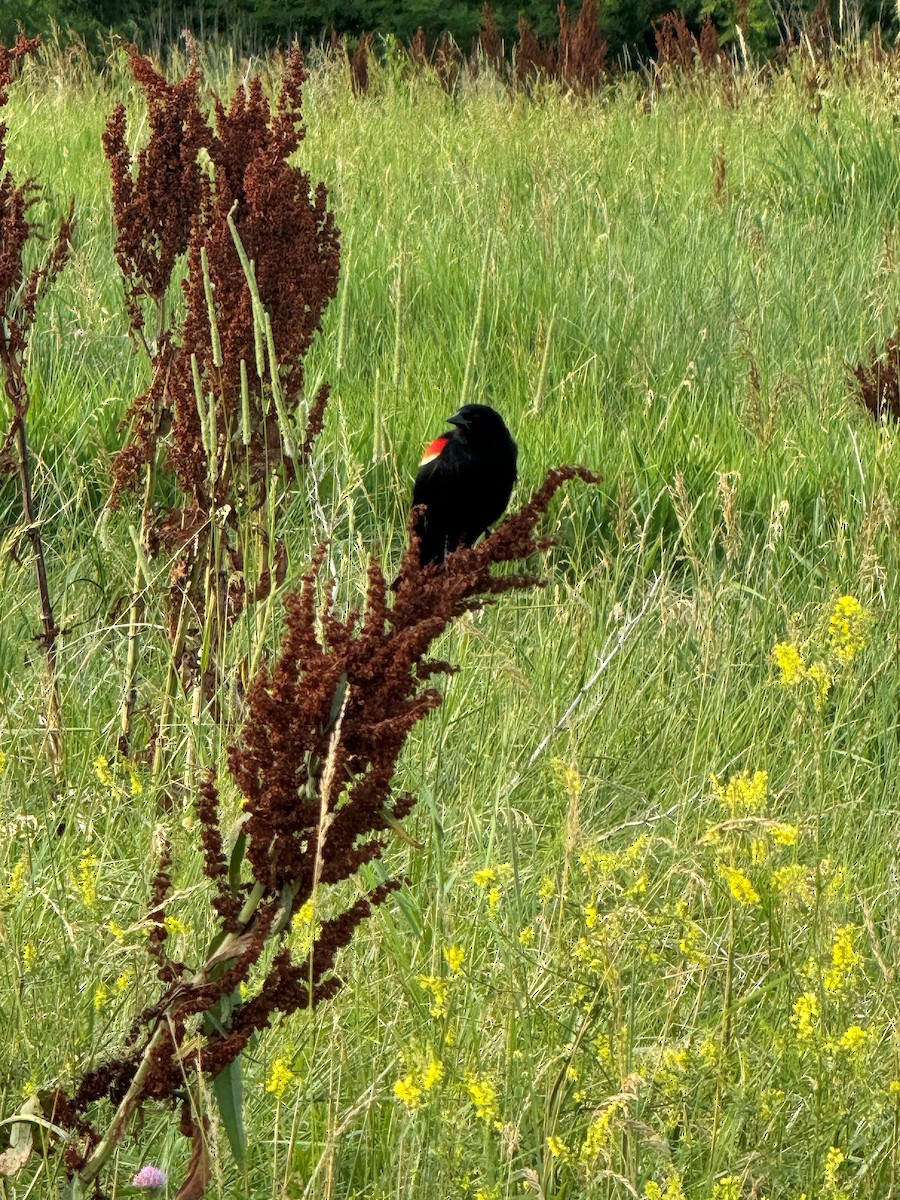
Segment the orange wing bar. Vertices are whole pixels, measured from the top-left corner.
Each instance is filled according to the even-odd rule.
[[[440,455],[449,440],[449,436],[443,436],[437,438],[430,443],[425,450],[419,466],[422,466],[432,461]]]

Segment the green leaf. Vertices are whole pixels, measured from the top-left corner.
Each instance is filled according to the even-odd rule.
[[[242,1061],[240,1055],[213,1079],[213,1091],[233,1155],[239,1167],[243,1168],[246,1160],[246,1135],[243,1118],[243,1100]]]
[[[247,835],[242,830],[236,837],[232,850],[229,863],[229,885],[232,891],[236,891],[240,884],[241,868],[244,858],[247,842]]]

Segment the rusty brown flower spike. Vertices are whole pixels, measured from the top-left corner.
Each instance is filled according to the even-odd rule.
[[[276,661],[261,671],[248,692],[246,724],[229,753],[230,785],[244,797],[238,848],[227,860],[219,818],[220,784],[210,776],[195,802],[206,874],[212,886],[220,930],[203,965],[192,974],[183,963],[166,964],[162,916],[172,882],[167,851],[152,886],[153,953],[164,988],[160,1000],[138,1018],[126,1053],[89,1071],[71,1096],[58,1095],[53,1118],[73,1132],[66,1159],[85,1185],[95,1179],[139,1105],[151,1099],[174,1102],[195,1070],[215,1079],[239,1057],[253,1035],[277,1018],[328,1000],[342,985],[335,971],[337,954],[358,927],[400,884],[394,879],[381,884],[332,918],[314,921],[315,935],[305,958],[296,962],[285,939],[292,915],[311,900],[317,912],[322,891],[353,877],[385,851],[385,831],[412,811],[416,796],[392,790],[399,755],[413,726],[442,702],[433,678],[452,669],[449,663],[428,657],[433,643],[459,615],[482,607],[503,593],[542,585],[540,576],[516,571],[494,574],[494,567],[519,563],[554,543],[536,530],[560,486],[575,478],[594,484],[599,478],[580,466],[553,469],[529,500],[475,547],[459,549],[441,563],[421,567],[415,536],[410,538],[393,595],[377,560],[370,563],[365,608],[342,616],[329,599],[321,610],[318,601],[325,551],[321,549],[286,606],[286,628]],[[103,1098],[118,1105],[111,1135],[101,1138],[90,1123],[88,1109]],[[269,945],[274,951],[263,982],[250,983],[251,972]]]
[[[308,176],[289,160],[306,135],[301,118],[301,89],[307,73],[298,50],[287,57],[281,89],[273,109],[258,77],[238,88],[229,105],[213,94],[213,123],[208,121],[201,107],[201,75],[196,65],[182,82],[170,86],[134,48],[130,52],[131,73],[147,97],[151,137],[134,164],[126,144],[126,113],[121,104],[112,112],[103,141],[112,176],[117,258],[122,271],[133,329],[144,326],[139,297],[162,301],[177,261],[186,254],[186,312],[181,330],[167,329],[154,352],[154,372],[150,387],[131,406],[132,436],[115,463],[113,499],[140,483],[140,468],[155,455],[159,430],[172,422],[168,460],[187,499],[205,513],[227,501],[234,460],[251,460],[261,479],[278,459],[292,464],[272,406],[271,373],[277,371],[286,413],[292,417],[303,399],[303,358],[319,327],[325,306],[336,293],[339,263],[339,237],[323,184],[313,188]],[[259,299],[270,320],[275,362],[260,362],[259,317],[228,220],[229,216],[254,270]],[[195,387],[195,380],[217,408],[209,424],[217,432],[216,445],[205,447]],[[242,416],[242,361],[245,366],[249,405]],[[218,459],[210,480],[209,453]],[[327,395],[315,398],[310,409],[324,404]],[[209,169],[200,168],[201,150],[205,152]]]
[[[44,236],[28,216],[38,191],[31,180],[17,184],[6,164],[6,123],[0,123],[0,371],[10,420],[0,450],[0,455],[14,459],[22,498],[23,522],[32,546],[41,608],[41,640],[47,660],[47,744],[52,767],[58,772],[61,761],[61,719],[57,680],[56,649],[58,635],[47,574],[40,523],[33,500],[29,447],[26,431],[26,420],[31,402],[25,371],[29,336],[41,292],[55,279],[69,256],[74,225],[74,200],[62,221],[42,263],[25,276],[24,256],[28,242]],[[41,40],[20,37],[11,49],[0,45],[0,112],[8,101],[14,63],[37,50]]]

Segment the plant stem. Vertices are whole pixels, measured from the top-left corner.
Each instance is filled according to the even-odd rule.
[[[139,630],[143,622],[145,610],[144,589],[149,583],[145,576],[145,561],[148,550],[147,544],[156,471],[156,461],[155,457],[146,465],[145,486],[139,542],[136,554],[131,607],[130,608],[127,657],[123,682],[123,694],[118,751],[121,757],[128,757],[133,717],[137,694],[136,684]]]
[[[47,706],[47,733],[49,754],[54,773],[58,774],[61,767],[61,708],[59,699],[56,643],[59,631],[55,621],[50,595],[40,525],[34,514],[24,413],[18,411],[15,419],[18,466],[24,521],[34,555],[41,609],[42,634],[40,639],[45,649],[48,683]],[[24,390],[24,378],[16,380],[16,388]]]

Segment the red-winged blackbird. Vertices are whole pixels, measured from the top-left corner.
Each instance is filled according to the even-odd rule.
[[[499,518],[507,506],[516,478],[517,447],[501,416],[489,406],[469,403],[447,421],[454,428],[431,442],[426,449],[413,487],[413,506],[424,505],[426,510],[416,521],[415,530],[420,539],[420,558],[422,565],[443,560],[446,555],[462,545],[469,547]]]

